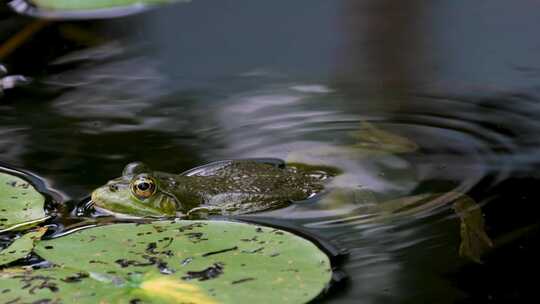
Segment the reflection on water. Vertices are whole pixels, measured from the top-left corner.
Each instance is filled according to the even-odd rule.
[[[125,164],[138,159],[161,171],[180,172],[209,161],[232,158],[267,157],[336,166],[345,172],[333,181],[326,196],[254,217],[282,220],[326,238],[350,251],[345,267],[351,279],[347,287],[323,301],[335,303],[386,303],[430,302],[441,303],[521,300],[535,291],[525,279],[505,280],[537,268],[537,203],[540,94],[538,83],[538,52],[532,52],[539,37],[518,28],[538,28],[538,2],[526,1],[511,6],[498,0],[491,6],[457,0],[427,4],[419,1],[297,1],[293,3],[247,4],[232,0],[213,3],[201,1],[120,21],[88,26],[94,35],[108,37],[107,42],[68,49],[49,61],[45,75],[28,68],[29,76],[37,76],[31,89],[14,91],[0,99],[0,160],[37,172],[74,202],[119,173]],[[459,257],[459,219],[441,193],[468,193],[483,209],[488,230],[496,248],[484,258],[484,265],[475,265]],[[412,208],[384,218],[382,207],[408,203]],[[119,37],[110,38],[108,29],[123,22],[134,26],[134,31],[115,30]],[[13,67],[24,66],[16,56],[11,63]],[[453,27],[443,26],[441,20],[452,21]]]

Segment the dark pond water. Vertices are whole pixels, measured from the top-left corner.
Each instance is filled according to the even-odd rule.
[[[138,159],[161,171],[179,172],[213,160],[254,157],[271,157],[308,162],[324,161],[346,171],[339,183],[351,187],[361,187],[372,192],[375,203],[417,194],[453,191],[469,194],[483,209],[487,232],[496,244],[480,265],[459,257],[459,222],[450,205],[441,204],[413,213],[381,221],[363,221],[357,202],[343,199],[331,204],[312,203],[256,215],[305,229],[351,252],[343,267],[351,280],[321,302],[329,303],[498,303],[519,302],[536,295],[536,280],[527,279],[539,273],[539,239],[540,91],[540,2],[536,1],[353,1],[306,0],[261,2],[200,0],[126,18],[102,21],[49,23],[12,53],[0,59],[12,73],[34,78],[30,85],[6,91],[0,102],[0,161],[34,172],[63,193],[69,208],[107,180],[119,175],[124,165]],[[418,150],[398,154],[328,153],[356,143],[352,135],[365,122],[416,143]],[[0,10],[0,41],[6,41],[33,20]]]

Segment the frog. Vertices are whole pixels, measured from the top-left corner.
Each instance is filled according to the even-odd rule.
[[[106,214],[134,217],[204,217],[208,215],[233,215],[246,214],[281,208],[294,203],[307,200],[322,192],[326,183],[339,172],[329,167],[311,166],[299,164],[287,164],[281,159],[244,159],[242,160],[227,160],[214,162],[177,174],[153,170],[142,162],[133,162],[126,165],[120,177],[111,180],[94,190],[91,195],[90,205],[96,210]]]
[[[360,141],[350,146],[329,146],[318,149],[295,151],[289,154],[286,162],[280,159],[250,159],[217,161],[177,174],[154,171],[141,162],[132,162],[125,167],[121,176],[94,190],[91,196],[91,205],[99,211],[109,214],[136,217],[162,217],[205,218],[209,215],[241,215],[274,210],[303,202],[312,198],[317,201],[317,208],[334,207],[344,202],[352,202],[355,207],[346,217],[337,217],[332,213],[331,219],[304,225],[315,229],[335,227],[342,225],[354,225],[380,223],[427,212],[443,205],[451,205],[460,221],[460,235],[462,240],[459,250],[459,255],[480,263],[480,257],[494,245],[485,231],[483,217],[478,204],[465,193],[455,192],[414,194],[390,200],[379,201],[370,190],[356,187],[350,183],[345,169],[327,161],[335,159],[354,159],[414,152],[419,146],[406,138],[381,130],[368,123],[362,123],[358,132],[351,134]]]

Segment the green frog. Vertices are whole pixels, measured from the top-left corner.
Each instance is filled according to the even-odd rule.
[[[276,159],[249,159],[245,160],[230,160],[214,162],[179,174],[174,174],[152,170],[141,162],[130,163],[124,168],[122,176],[112,180],[92,192],[91,201],[95,209],[110,214],[142,217],[181,216],[203,214],[236,215],[275,209],[284,207],[294,202],[308,199],[322,191],[326,182],[338,172],[330,168],[312,167],[305,165],[286,165],[283,161]]]

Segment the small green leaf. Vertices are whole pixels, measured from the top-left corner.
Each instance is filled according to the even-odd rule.
[[[88,273],[97,280],[119,286],[130,287],[130,295],[149,303],[305,303],[317,296],[331,280],[332,271],[328,257],[312,243],[285,231],[253,225],[220,221],[185,221],[177,223],[155,222],[151,224],[116,224],[82,230],[56,239],[40,241],[33,250],[42,257],[58,265]]]
[[[18,177],[0,171],[0,233],[11,230],[18,230],[33,226],[47,219],[44,209],[44,203],[45,199],[43,195],[36,190],[30,183]]]
[[[9,246],[0,252],[0,266],[7,264],[26,257],[32,250],[34,246],[35,241],[41,238],[41,237],[47,230],[46,226],[25,234],[21,238],[17,239]]]

